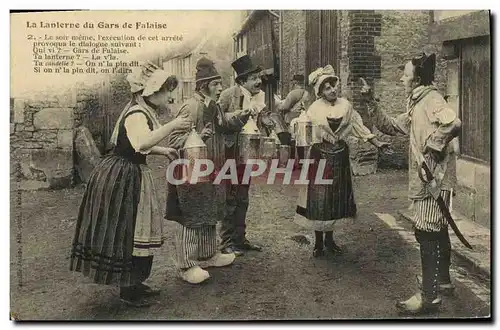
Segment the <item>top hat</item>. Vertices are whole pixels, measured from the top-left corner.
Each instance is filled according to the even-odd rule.
[[[292,80],[295,81],[300,82],[304,82],[304,79],[305,81],[304,75],[300,74],[296,74],[295,76],[294,74]]]
[[[262,71],[262,68],[259,66],[255,66],[252,62],[251,58],[247,55],[244,55],[233,62],[232,65],[233,68],[236,72],[237,76],[236,78],[253,73]]]
[[[209,59],[205,57],[203,57],[198,60],[196,67],[196,73],[195,78],[196,82],[208,80],[219,79],[221,78],[215,67],[213,62]]]

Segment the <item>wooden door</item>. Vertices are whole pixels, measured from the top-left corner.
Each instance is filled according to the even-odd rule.
[[[335,69],[337,73],[339,69],[338,46],[337,11],[330,10],[308,10],[306,14],[306,76],[319,67],[322,67],[331,64]]]
[[[461,98],[460,115],[462,122],[462,132],[460,142],[462,155],[474,158],[486,162],[490,162],[491,132],[491,97],[490,93],[491,87],[491,57],[490,36],[475,38],[462,42],[460,49],[461,69]]]

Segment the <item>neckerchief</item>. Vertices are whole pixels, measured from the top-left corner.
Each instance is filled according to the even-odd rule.
[[[435,86],[431,85],[427,86],[421,86],[417,87],[412,91],[410,96],[408,97],[407,106],[407,110],[409,115],[411,116],[415,107],[417,103],[421,100],[430,92],[437,89]]]

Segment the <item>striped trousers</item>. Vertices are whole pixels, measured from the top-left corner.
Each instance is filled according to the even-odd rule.
[[[442,213],[436,200],[431,197],[421,200],[414,200],[414,210],[415,228],[422,231],[429,232],[438,232],[447,227],[448,224],[446,219]],[[452,196],[451,191],[447,190],[442,190],[441,195],[447,207],[449,208],[451,203]]]
[[[216,225],[210,225],[194,228],[188,228],[176,222],[176,257],[177,267],[182,270],[188,269],[198,265],[198,261],[209,259],[217,253],[217,242]]]

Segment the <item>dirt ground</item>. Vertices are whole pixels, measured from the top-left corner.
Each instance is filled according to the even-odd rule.
[[[168,240],[155,259],[152,274],[147,283],[163,290],[157,305],[144,309],[136,309],[125,306],[118,300],[118,288],[90,284],[80,273],[69,272],[69,253],[83,187],[57,191],[11,193],[11,312],[19,320],[200,320],[353,319],[397,318],[394,302],[412,294],[416,288],[414,277],[420,270],[418,251],[412,248],[375,216],[373,212],[383,212],[395,215],[396,211],[407,206],[406,191],[407,172],[393,171],[355,178],[355,190],[359,213],[357,220],[341,222],[334,233],[336,240],[348,250],[344,256],[314,259],[311,245],[300,245],[289,237],[298,234],[312,235],[292,223],[298,187],[253,185],[250,192],[250,206],[247,217],[248,238],[264,247],[263,252],[253,252],[238,258],[231,267],[210,270],[211,278],[206,284],[195,286],[183,282],[177,278],[173,262],[173,238],[172,225],[167,222]],[[459,286],[454,298],[445,301],[444,308],[438,317],[471,317],[487,315],[489,311],[465,288]],[[163,206],[165,198],[165,167],[161,158],[155,158],[149,164],[155,172],[157,186]],[[16,243],[18,230],[22,231],[21,244]]]

